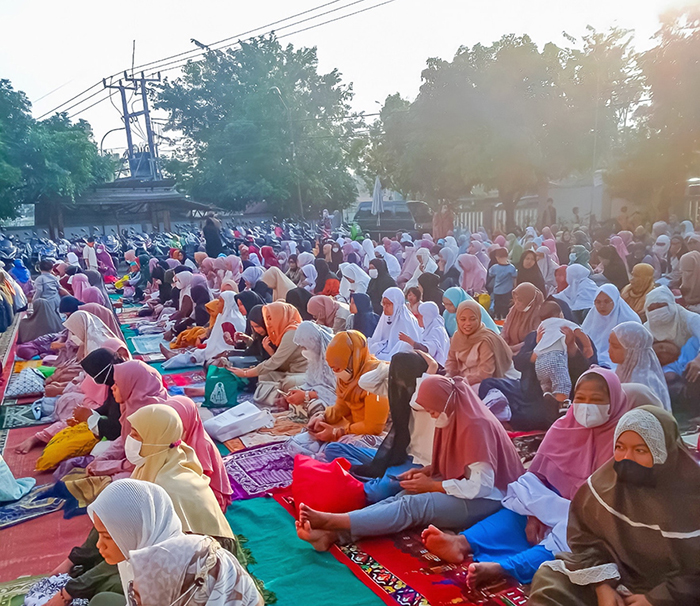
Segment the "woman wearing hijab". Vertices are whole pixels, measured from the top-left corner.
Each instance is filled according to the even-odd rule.
[[[397,284],[390,275],[385,261],[381,259],[372,259],[369,263],[369,268],[368,272],[371,279],[367,288],[367,294],[370,298],[374,312],[379,315],[382,313],[382,299],[386,290],[393,287],[397,287]]]
[[[537,288],[544,294],[547,290],[543,276],[537,263],[537,254],[532,250],[528,250],[522,254],[517,270],[516,285],[527,283],[533,284]]]
[[[131,429],[129,417],[140,408],[151,404],[164,403],[170,398],[163,385],[161,376],[156,369],[139,360],[131,360],[113,367],[113,381],[112,390],[113,396],[120,407],[120,414],[119,421],[121,428],[121,434],[113,441],[105,452],[97,456],[88,466],[86,470],[91,476],[110,476],[126,477],[134,469],[134,465],[127,460],[125,449],[126,438],[130,435]]]
[[[84,290],[90,287],[89,281],[87,277],[82,273],[77,273],[73,275],[70,281],[74,296],[79,300],[84,301],[83,296]]]
[[[438,306],[432,301],[420,303],[418,310],[422,320],[422,332],[421,336],[417,341],[404,336],[400,338],[406,342],[415,349],[423,351],[427,353],[441,365],[445,365],[450,344],[450,338],[444,326],[444,321],[441,315]]]
[[[288,292],[297,286],[288,278],[284,274],[279,267],[272,266],[262,274],[261,279],[265,284],[273,290],[273,301],[277,301],[284,300]]]
[[[204,429],[196,404],[189,398],[182,396],[175,396],[166,403],[175,409],[182,422],[183,428],[182,440],[195,451],[196,457],[202,467],[204,475],[209,478],[211,488],[224,514],[232,499],[233,492],[221,456],[214,443]]]
[[[222,360],[223,366],[238,377],[248,378],[258,377],[259,381],[277,382],[289,387],[303,381],[308,364],[300,349],[294,344],[294,334],[302,320],[296,308],[288,303],[276,302],[263,306],[263,315],[264,327],[267,336],[263,341],[263,347],[270,353],[270,358],[248,369],[241,369],[233,367],[228,361]]]
[[[271,303],[273,300],[273,291],[262,279],[265,270],[258,266],[251,266],[243,271],[242,278],[245,283],[247,288],[257,293],[267,303]]]
[[[21,259],[14,259],[12,267],[9,272],[28,298],[34,293],[34,287],[29,270],[26,267]]]
[[[516,480],[524,471],[516,450],[503,427],[481,402],[468,384],[459,377],[452,379],[440,376],[427,376],[416,390],[416,406],[427,410],[436,421],[431,465],[418,469],[412,469],[399,476],[401,488],[410,494],[392,497],[348,514],[318,513],[302,503],[297,528],[297,536],[312,543],[317,550],[327,550],[337,541],[341,533],[349,533],[351,539],[395,533],[411,527],[435,524],[450,528],[469,526],[498,510],[508,484]]]
[[[369,339],[373,335],[379,320],[381,317],[373,312],[372,304],[368,295],[363,293],[353,293],[350,298],[350,310],[351,314],[348,318],[346,324],[346,330],[356,330],[360,332]]]
[[[421,291],[421,300],[425,302],[434,302],[437,306],[441,314],[444,310],[443,301],[444,292],[440,287],[440,278],[436,274],[430,273],[423,273],[418,279],[419,287]]]
[[[559,265],[552,259],[550,250],[546,247],[542,246],[536,250],[537,263],[544,281],[546,290],[542,292],[545,296],[549,296],[553,294],[557,291],[557,286],[555,273]]]
[[[17,344],[27,343],[45,335],[60,332],[63,328],[61,318],[53,305],[48,301],[44,299],[37,299],[33,304],[32,314],[21,320],[19,324]]]
[[[604,604],[675,605],[696,603],[700,590],[700,540],[698,536],[700,495],[700,470],[681,439],[676,421],[668,412],[652,406],[644,406],[629,412],[620,419],[614,433],[614,447],[607,452],[614,456],[592,475],[576,496],[571,506],[567,531],[570,553],[559,554],[556,560],[545,564],[535,576],[530,597],[533,606],[556,603],[565,606],[582,606],[593,603]]]
[[[599,363],[614,370],[615,366],[608,354],[609,340],[611,332],[616,326],[623,322],[638,322],[641,326],[641,321],[638,316],[621,297],[619,292],[613,284],[605,284],[599,288],[594,301],[594,305],[586,317],[582,325],[582,329],[592,340],[597,352]]]
[[[388,252],[385,246],[378,246],[375,248],[374,257],[382,259],[387,263],[387,268],[392,278],[396,280],[401,273],[401,265],[398,259],[392,254]]]
[[[505,320],[501,333],[501,337],[509,346],[513,354],[517,354],[522,346],[526,336],[537,329],[541,321],[540,309],[545,300],[541,291],[533,283],[525,282],[517,286],[513,291],[513,304]]]
[[[313,318],[307,309],[308,303],[313,295],[307,290],[305,288],[297,287],[287,292],[285,299],[286,302],[294,306],[300,314],[301,318],[305,321],[314,319]]]
[[[316,281],[318,277],[318,273],[315,267],[311,262],[301,267],[301,270],[304,277],[300,285],[300,286],[304,288],[311,293],[314,293],[316,285]]]
[[[458,328],[451,340],[449,352],[445,367],[448,376],[455,377],[464,377],[467,382],[472,385],[477,384],[488,378],[502,378],[513,374],[512,354],[510,348],[500,335],[485,327],[481,319],[480,305],[474,301],[466,300],[459,305],[456,316]]]
[[[350,315],[349,307],[345,304],[334,300],[330,297],[323,295],[316,295],[308,301],[307,309],[318,325],[329,327],[334,335],[346,329],[347,320]]]
[[[590,278],[590,270],[579,264],[573,264],[566,267],[566,277],[567,287],[557,295],[557,298],[561,298],[570,308],[573,313],[575,321],[580,324],[583,322],[589,310],[593,307],[595,298],[598,292],[598,287]]]
[[[654,268],[650,265],[646,263],[636,263],[631,272],[630,283],[622,289],[621,294],[622,299],[644,320],[646,319],[644,309],[644,305],[647,294],[655,287],[654,272]]]
[[[662,407],[667,410],[671,411],[671,404],[668,389],[662,368],[653,347],[653,338],[651,334],[646,328],[636,321],[621,322],[612,329],[609,339],[609,348],[608,353],[612,362],[617,365],[615,370],[622,383],[638,383],[647,386],[658,398]]]
[[[506,238],[510,261],[515,265],[519,263],[521,256],[523,252],[523,248],[514,233],[509,233]]]
[[[443,297],[443,305],[445,309],[443,313],[443,318],[445,322],[445,327],[449,336],[452,337],[457,330],[457,325],[456,314],[459,306],[463,301],[474,300],[464,290],[458,287],[450,287],[445,293]],[[498,334],[500,333],[500,329],[495,323],[493,319],[487,311],[482,307],[481,315],[484,325]]]
[[[202,283],[192,287],[190,292],[194,307],[191,317],[176,323],[172,330],[172,335],[176,335],[175,340],[169,344],[171,349],[176,349],[196,346],[209,335],[213,322],[210,325],[211,315],[211,296],[208,287]]]
[[[413,287],[417,287],[419,283],[418,281],[420,276],[424,273],[430,273],[434,274],[437,270],[437,265],[432,257],[429,248],[419,248],[415,255],[419,265],[415,268],[413,275],[404,286],[404,291],[408,288]]]
[[[79,311],[84,311],[98,318],[115,335],[121,340],[124,340],[120,326],[114,314],[103,306],[96,303],[84,303],[79,306]]]
[[[349,303],[351,295],[355,293],[366,293],[371,278],[357,265],[350,263],[341,263],[340,268],[342,275],[339,290],[339,298],[344,302]]]
[[[301,268],[298,264],[298,256],[295,254],[291,254],[288,259],[288,269],[285,275],[289,279],[296,285],[294,286],[299,286],[304,279],[304,276]]]
[[[507,573],[522,583],[529,583],[540,565],[554,559],[554,554],[568,551],[566,528],[570,501],[587,478],[609,458],[616,423],[630,407],[619,381],[611,371],[601,369],[584,374],[576,386],[573,407],[549,429],[528,471],[508,486],[501,510],[457,536],[446,534],[433,527],[423,532],[423,541],[430,551],[454,564],[460,563],[470,554],[477,562],[469,566],[467,581],[473,588],[494,582]],[[571,452],[578,455],[572,460]]]
[[[691,251],[684,254],[680,259],[678,268],[681,277],[680,290],[683,297],[684,306],[692,311],[696,312],[700,311],[700,252],[696,251]]]
[[[599,250],[598,255],[603,266],[603,274],[608,281],[616,286],[620,291],[629,284],[627,269],[625,264],[614,247],[610,246],[604,246]]]
[[[263,246],[260,251],[262,258],[263,266],[267,269],[274,267],[279,269],[279,263],[272,247],[270,246]]]
[[[326,360],[326,350],[332,339],[332,334],[326,329],[313,322],[303,321],[299,325],[294,335],[294,343],[302,349],[302,355],[307,359],[308,364],[303,383],[296,389],[290,390],[286,396],[286,401],[297,408],[302,407],[308,417],[312,417],[318,413],[322,413],[335,402],[336,379]]]
[[[208,535],[217,539],[226,547],[230,547],[235,540],[210,483],[210,479],[206,476],[194,450],[183,441],[183,424],[175,409],[167,404],[152,404],[142,407],[128,417],[131,429],[125,443],[126,456],[134,467],[131,478],[153,483],[160,486],[168,493],[185,532]]]
[[[409,242],[410,243],[404,243],[405,249],[403,255],[402,271],[396,281],[397,285],[404,288],[419,266],[419,261],[416,255],[418,248]]]
[[[486,292],[486,286],[487,270],[475,255],[471,254],[463,254],[458,257],[457,263],[461,272],[460,287],[470,295],[479,294]]]
[[[334,272],[332,273],[328,264],[324,259],[314,259],[314,264],[317,274],[313,291],[314,294],[321,294],[333,297],[337,296],[339,293],[340,281]]]
[[[402,334],[415,341],[420,341],[421,330],[417,320],[406,306],[403,292],[397,287],[392,287],[385,291],[382,298],[382,314],[372,337],[368,340],[370,352],[380,360],[390,361],[391,357],[399,351],[408,351],[412,348],[405,341],[400,338]]]
[[[446,246],[440,250],[439,254],[437,275],[440,277],[440,288],[444,290],[459,284],[461,275],[457,265],[458,249]]]
[[[86,270],[84,273],[92,287],[97,288],[101,293],[104,300],[104,306],[113,311],[112,304],[105,286],[104,280],[99,271],[93,270]]]

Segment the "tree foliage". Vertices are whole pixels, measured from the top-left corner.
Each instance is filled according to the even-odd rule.
[[[0,80],[0,218],[15,217],[17,205],[23,203],[71,201],[91,185],[111,179],[113,175],[113,160],[99,155],[89,124],[84,120],[72,124],[65,114],[57,114],[45,121],[37,122],[30,115],[30,104],[24,93],[14,90],[8,80]]]
[[[298,210],[297,182],[307,211],[311,207],[343,208],[355,200],[356,188],[350,170],[355,168],[363,145],[356,136],[363,123],[350,109],[352,87],[344,84],[336,69],[326,74],[319,74],[316,48],[282,46],[273,35],[243,42],[235,49],[209,52],[203,61],[188,63],[181,78],[165,82],[156,93],[156,106],[170,113],[168,128],[183,133],[185,140],[181,153],[167,162],[166,167],[195,199],[234,209],[241,209],[251,202],[265,201],[287,214]]]

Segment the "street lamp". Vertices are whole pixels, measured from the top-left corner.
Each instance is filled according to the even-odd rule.
[[[304,213],[302,199],[299,176],[296,157],[295,144],[295,140],[290,109],[285,102],[280,89],[276,86],[269,88],[270,92],[274,92],[280,100],[286,111],[288,120],[291,138],[291,146],[293,166],[296,180],[299,207],[302,220],[305,218]]]

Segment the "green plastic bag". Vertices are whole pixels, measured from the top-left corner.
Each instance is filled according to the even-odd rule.
[[[205,388],[205,399],[202,406],[214,408],[231,407],[238,405],[237,396],[242,387],[247,385],[247,380],[236,376],[226,369],[212,365],[208,367]]]
[[[53,375],[56,369],[56,367],[46,366],[41,366],[36,368],[39,372],[43,374],[45,378],[48,378]]]

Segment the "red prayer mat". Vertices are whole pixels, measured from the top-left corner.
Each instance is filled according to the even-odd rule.
[[[200,369],[181,373],[169,374],[165,374],[162,376],[164,385],[168,388],[175,387],[175,386],[184,387],[191,385],[200,384],[206,382],[206,371]]]
[[[470,562],[455,565],[444,562],[426,550],[420,539],[420,529],[413,529],[392,535],[364,539],[350,545],[333,547],[330,552],[388,605],[395,606],[444,606],[459,604],[466,606],[525,606],[529,600],[525,587],[514,580],[505,578],[495,584],[475,590],[468,587],[466,583],[467,572]],[[289,491],[273,496],[293,516],[294,506]]]

